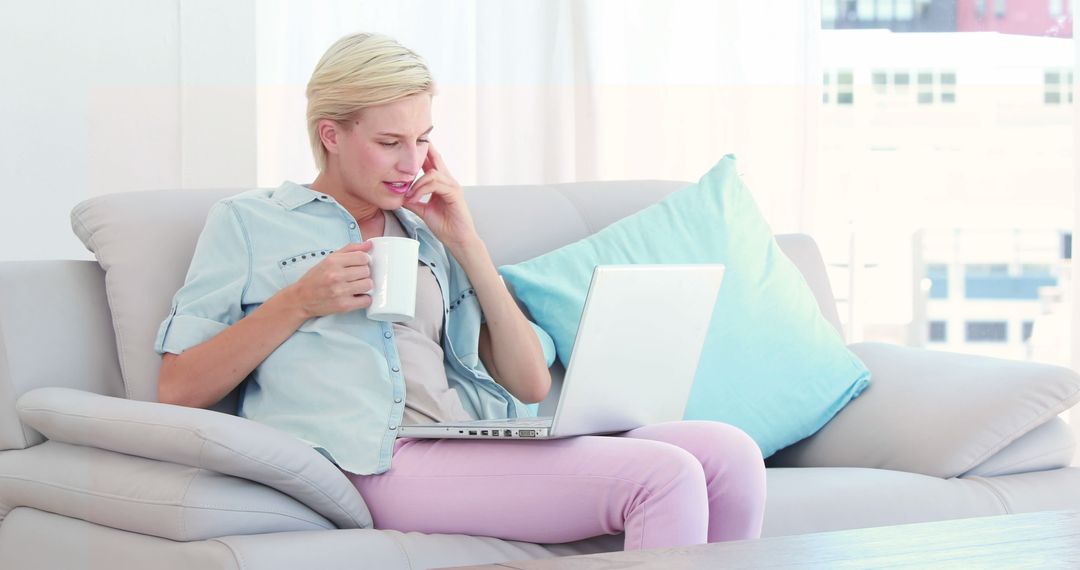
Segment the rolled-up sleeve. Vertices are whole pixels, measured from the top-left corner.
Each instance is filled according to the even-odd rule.
[[[229,201],[222,201],[215,204],[209,212],[206,223],[200,235],[183,285],[174,295],[168,315],[160,325],[155,343],[155,351],[160,354],[169,353],[180,354],[185,350],[209,340],[243,317],[242,298],[250,282],[251,268],[250,243],[240,216]]]
[[[553,364],[556,356],[555,347],[552,337],[538,325],[530,320],[529,322],[538,338],[540,342],[543,352],[547,367],[550,368]]]

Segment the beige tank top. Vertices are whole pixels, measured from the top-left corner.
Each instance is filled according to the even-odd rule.
[[[409,425],[448,421],[466,421],[474,419],[464,408],[456,391],[449,387],[444,365],[444,355],[441,345],[444,310],[441,291],[435,277],[430,268],[423,264],[418,264],[416,309],[414,318],[406,322],[393,324],[397,347],[406,389],[405,409],[402,424]],[[384,212],[384,236],[408,237],[392,212]]]

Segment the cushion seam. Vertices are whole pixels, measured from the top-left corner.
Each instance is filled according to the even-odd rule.
[[[1015,473],[1005,473],[1001,472],[1022,464],[1026,462],[1031,462],[1071,449],[1075,449],[1075,444],[1070,444],[1036,455],[1017,460],[1002,466],[998,469],[999,473],[972,475],[979,477],[991,477],[1009,475]]]
[[[976,476],[971,478],[964,478],[964,480],[973,482],[981,485],[985,488],[997,499],[1005,514],[1013,514],[1003,495],[992,485],[987,482],[983,477]]]
[[[334,528],[325,526],[317,521],[307,519],[294,515],[274,511],[238,508],[231,508],[206,504],[186,504],[174,501],[141,499],[73,487],[67,485],[10,475],[0,475],[0,479],[5,479],[30,483],[103,499],[130,502],[141,505],[186,508],[233,513],[248,513],[278,516],[312,524],[328,530]],[[24,505],[29,507],[33,505]]]
[[[247,566],[241,555],[229,544],[225,542],[218,538],[213,538],[215,539],[210,539],[211,542],[215,542],[224,546],[230,553],[233,557],[236,564],[238,568],[243,569],[247,567]]]

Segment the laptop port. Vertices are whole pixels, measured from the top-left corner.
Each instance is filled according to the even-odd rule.
[[[505,431],[504,429],[503,435],[506,437],[512,437],[512,431],[508,429],[506,429]]]
[[[481,435],[485,436],[489,435],[489,431],[487,430],[483,430],[479,433],[481,433]]]
[[[477,435],[477,431],[475,430],[469,430],[469,435]]]
[[[536,430],[530,429],[518,429],[518,437],[529,438],[536,437]]]

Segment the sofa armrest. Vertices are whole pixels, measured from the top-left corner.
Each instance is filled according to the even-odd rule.
[[[204,469],[56,441],[48,441],[28,449],[0,453],[0,520],[15,508],[28,507],[121,530],[183,542],[203,540],[227,536],[279,532],[333,530],[334,524],[298,501],[262,484]]]
[[[277,490],[297,500],[342,528],[366,528],[372,525],[370,514],[361,496],[341,471],[317,451],[291,435],[263,424],[213,411],[158,403],[128,400],[64,388],[38,388],[20,396],[17,405],[19,418],[51,440],[85,446],[200,468],[257,482]]]
[[[776,454],[768,463],[775,467],[862,467],[898,470],[946,478],[959,476],[980,464],[1017,439],[1080,401],[1080,374],[1058,366],[912,348],[876,343],[858,343],[849,347],[869,367],[874,382],[816,434]]]

